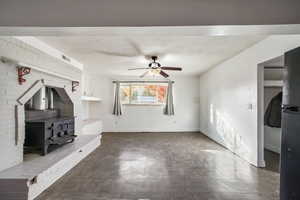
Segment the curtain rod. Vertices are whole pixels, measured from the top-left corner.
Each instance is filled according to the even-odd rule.
[[[123,83],[169,83],[169,81],[111,81],[114,83],[118,83],[116,82]],[[174,83],[174,81],[170,81],[173,83]]]

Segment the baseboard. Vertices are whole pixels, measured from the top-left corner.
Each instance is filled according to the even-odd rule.
[[[218,140],[207,134],[205,134],[205,132],[200,130],[200,134],[201,133],[209,139],[219,145],[223,147],[234,154],[235,155],[242,159],[243,160],[244,160],[250,164],[256,167],[260,167],[258,162],[257,160],[252,158],[252,159],[248,157],[243,157],[237,152],[233,151],[224,144],[218,141]]]
[[[136,128],[126,129],[111,129],[105,130],[105,127],[103,131],[104,132],[129,132],[127,133],[132,132],[136,133],[139,132],[159,132],[163,133],[168,132],[166,133],[177,132],[200,132],[200,128],[196,128],[182,129],[175,129],[171,130],[167,129],[146,128],[140,129],[141,128],[135,129]]]
[[[258,161],[258,166],[256,167],[265,168],[266,167],[266,163],[265,160],[262,160]]]

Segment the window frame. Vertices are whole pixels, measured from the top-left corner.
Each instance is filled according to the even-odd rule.
[[[166,103],[167,87],[168,87],[167,83],[122,83],[121,82],[120,87],[124,86],[128,86],[129,88],[129,94],[130,94],[128,103],[123,103],[121,100],[121,104],[125,106],[164,106]],[[166,86],[165,96],[164,98],[164,102],[162,103],[160,103],[158,99],[159,91],[160,90],[156,89],[156,100],[158,100],[154,103],[132,103],[132,97],[131,99],[132,90],[132,86],[145,86],[147,85],[153,85],[162,86]]]

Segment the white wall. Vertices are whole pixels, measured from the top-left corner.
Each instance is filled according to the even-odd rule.
[[[18,145],[15,145],[15,123],[14,106],[18,105],[16,100],[37,80],[43,79],[52,86],[65,87],[67,92],[70,96],[74,104],[74,112],[77,117],[76,120],[76,132],[78,133],[81,128],[81,116],[80,87],[76,93],[71,93],[71,81],[48,75],[34,70],[28,75],[24,77],[27,81],[22,85],[18,84],[17,78],[16,65],[5,63],[0,62],[0,142],[0,171],[18,164],[23,161],[23,149],[25,126],[24,108],[19,117],[20,125],[19,130],[23,133],[19,138]],[[11,37],[0,37],[0,56],[4,56],[35,65],[53,71],[57,73],[74,77],[74,79],[81,79],[81,72],[77,70],[73,70],[70,66],[56,60],[37,50],[32,48],[25,44]]]
[[[262,161],[258,161],[258,117],[257,104],[258,68],[258,64],[278,56],[282,55],[287,51],[300,46],[300,36],[292,35],[284,36],[271,36],[247,49],[230,59],[218,65],[204,74],[200,78],[200,130],[205,134],[214,140],[223,145],[249,162],[257,166]]]
[[[93,118],[100,118],[103,122],[103,130],[106,132],[161,132],[184,131],[199,131],[199,79],[196,77],[183,77],[172,79],[175,81],[174,86],[174,92],[175,116],[167,116],[163,114],[163,106],[142,106],[140,105],[136,106],[132,105],[123,107],[124,114],[118,117],[111,114],[112,110],[114,91],[114,87],[112,83],[113,78],[109,77],[91,76],[87,79],[86,87],[91,89],[88,93],[96,96],[102,98],[102,103],[90,103],[90,116]],[[117,78],[124,80],[121,76]]]

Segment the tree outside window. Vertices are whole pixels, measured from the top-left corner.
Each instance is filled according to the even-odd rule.
[[[144,105],[148,104],[153,105],[157,105],[164,104],[165,102],[167,89],[167,85],[165,84],[122,84],[120,89],[121,95],[120,93],[122,105],[123,104],[139,104]]]

